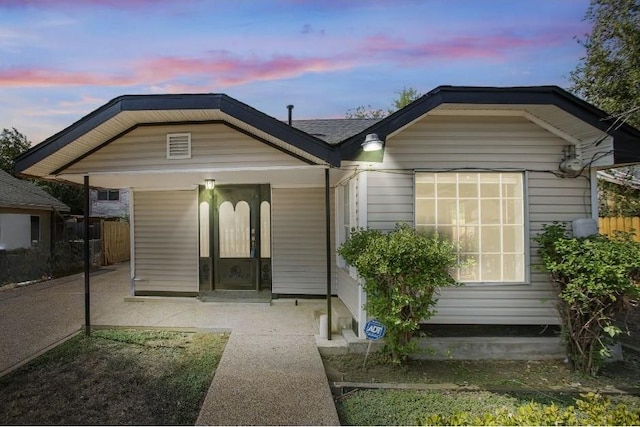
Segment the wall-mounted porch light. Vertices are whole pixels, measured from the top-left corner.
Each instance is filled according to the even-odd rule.
[[[382,150],[383,146],[383,141],[379,139],[378,135],[374,133],[366,135],[365,141],[362,144],[363,151],[369,152],[372,151],[378,151]]]
[[[205,188],[208,190],[213,190],[215,187],[215,180],[213,179],[205,179]]]

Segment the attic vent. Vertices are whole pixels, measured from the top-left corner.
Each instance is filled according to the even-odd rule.
[[[191,158],[191,133],[175,133],[173,134],[167,134],[167,159],[186,159]]]

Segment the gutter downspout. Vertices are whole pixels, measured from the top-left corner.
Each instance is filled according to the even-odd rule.
[[[84,289],[85,297],[84,301],[85,307],[85,332],[86,336],[91,336],[90,325],[90,256],[89,233],[89,211],[90,207],[89,198],[89,176],[85,174],[84,179]]]
[[[327,325],[327,340],[332,340],[332,320],[331,318],[332,314],[331,299],[332,295],[331,272],[331,251],[330,240],[331,232],[330,209],[330,199],[329,176],[329,168],[325,168],[325,196],[326,244],[327,292],[327,314],[328,318]]]

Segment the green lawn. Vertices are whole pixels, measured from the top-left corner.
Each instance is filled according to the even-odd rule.
[[[109,330],[94,330],[91,337],[79,335],[50,351],[26,365],[0,379],[0,424],[113,425],[193,425],[210,384],[228,338],[226,334],[215,334],[113,329]]]

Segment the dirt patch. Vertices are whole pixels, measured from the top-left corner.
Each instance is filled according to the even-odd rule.
[[[218,334],[199,334],[158,331],[114,331],[94,331],[92,338],[79,336],[65,343],[10,374],[0,379],[0,424],[79,425],[193,425],[229,336]]]

